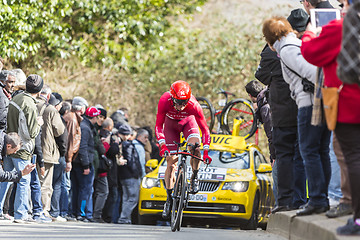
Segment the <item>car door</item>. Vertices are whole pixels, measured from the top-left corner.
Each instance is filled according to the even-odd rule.
[[[272,182],[271,173],[259,173],[256,171],[256,175],[258,179],[260,187],[260,192],[259,213],[259,217],[265,217],[270,211],[274,203],[274,198],[272,188]],[[265,163],[267,163],[264,156],[258,151],[254,151],[254,162],[255,170],[259,169],[260,164]]]

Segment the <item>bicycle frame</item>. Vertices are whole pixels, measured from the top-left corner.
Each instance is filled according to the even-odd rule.
[[[189,152],[188,147],[192,147],[195,148],[199,146],[198,142],[194,145],[188,144],[184,152],[179,152],[180,147],[184,146],[186,142],[185,141],[182,143],[178,143],[174,142],[177,146],[177,151],[176,155],[178,156],[177,165],[178,170],[176,174],[175,181],[174,190],[172,194],[173,204],[171,215],[171,230],[173,231],[180,230],[181,225],[182,221],[183,211],[186,207],[188,202],[189,194],[188,190],[187,173],[187,165],[186,161],[192,158],[195,158],[199,160],[204,161],[202,159],[194,155]]]

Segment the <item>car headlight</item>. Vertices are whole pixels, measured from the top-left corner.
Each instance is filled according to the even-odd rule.
[[[234,192],[245,192],[247,191],[249,186],[249,182],[245,181],[238,181],[236,182],[225,182],[222,188],[222,190],[230,190]]]
[[[142,187],[145,188],[149,189],[155,187],[160,187],[160,180],[156,178],[152,178],[144,177],[142,181]]]

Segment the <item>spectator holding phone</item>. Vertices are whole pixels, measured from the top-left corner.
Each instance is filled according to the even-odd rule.
[[[301,52],[307,61],[323,69],[324,75],[323,87],[331,87],[342,88],[339,94],[338,113],[337,122],[354,124],[359,122],[360,116],[360,111],[355,111],[358,109],[357,104],[360,100],[360,89],[358,85],[343,84],[336,74],[337,64],[336,60],[341,48],[341,44],[343,19],[333,20],[333,21],[319,29],[315,28],[309,24],[302,40]],[[337,140],[338,132],[336,128],[334,138],[334,146],[340,151],[336,151],[338,161],[341,173],[341,189],[343,196],[340,200],[340,204],[325,214],[329,217],[336,217],[351,214],[352,210],[352,200],[349,181],[349,173],[343,156],[339,144]],[[344,15],[352,1],[344,0],[340,0],[343,4],[342,15]],[[320,29],[320,33],[318,36],[318,31]]]

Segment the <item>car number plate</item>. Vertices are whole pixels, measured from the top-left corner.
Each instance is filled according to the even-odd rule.
[[[192,202],[207,202],[207,198],[208,198],[207,194],[189,194],[189,201]]]

